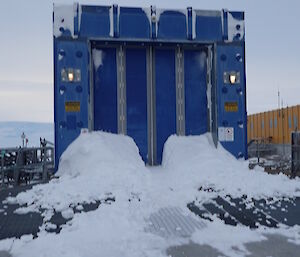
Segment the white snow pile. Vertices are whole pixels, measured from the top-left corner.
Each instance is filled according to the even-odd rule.
[[[258,198],[262,197],[291,196],[300,196],[300,179],[291,180],[286,176],[282,174],[278,175],[270,175],[264,172],[262,168],[257,168],[253,170],[249,170],[247,161],[241,160],[237,160],[219,144],[218,148],[214,148],[211,136],[207,134],[202,136],[191,136],[185,137],[171,136],[167,141],[164,148],[163,164],[163,168],[169,172],[168,176],[176,180],[174,183],[181,187],[188,187],[192,184],[195,188],[204,187],[210,187],[218,191],[218,194],[224,195],[229,194],[234,197],[245,195]]]
[[[205,229],[196,231],[191,238],[164,238],[146,231],[147,220],[151,214],[162,208],[176,206],[193,216],[186,207],[187,203],[191,202],[196,199],[205,201],[216,196],[215,194],[239,196],[246,194],[251,197],[286,196],[292,197],[299,196],[299,179],[291,180],[282,175],[274,176],[266,174],[259,169],[250,172],[245,161],[238,161],[228,153],[220,146],[216,149],[209,134],[198,136],[185,137],[171,136],[165,144],[162,166],[153,168],[145,167],[137,147],[132,139],[126,136],[109,134],[102,132],[94,132],[80,135],[68,148],[62,155],[58,172],[59,178],[51,181],[47,184],[34,186],[31,190],[20,194],[16,197],[7,199],[9,203],[18,203],[26,206],[19,209],[19,213],[43,210],[44,222],[36,239],[29,236],[23,236],[20,240],[10,239],[0,241],[0,249],[9,250],[14,257],[40,256],[49,257],[55,256],[68,257],[86,256],[91,257],[95,256],[112,257],[154,257],[166,256],[166,249],[171,246],[192,242],[210,244],[228,256],[243,256],[247,252],[242,245],[247,242],[264,240],[262,232],[249,229],[241,226],[229,227],[217,220],[213,222],[205,221]],[[65,218],[72,218],[62,229],[59,234],[48,233],[45,228],[54,226],[49,221],[54,211],[61,212]],[[110,204],[101,204],[95,211],[74,213],[73,209],[82,210],[82,204],[103,200],[111,196],[116,200]],[[214,189],[216,194],[199,190],[200,187],[204,188],[208,187]]]
[[[31,211],[40,209],[53,210],[61,212],[82,203],[92,203],[107,198],[112,192],[115,198],[121,199],[125,197],[126,201],[130,196],[136,192],[141,192],[146,185],[147,177],[149,173],[139,155],[138,149],[134,142],[130,137],[98,132],[93,133],[81,134],[68,148],[63,154],[61,158],[58,173],[59,179],[54,179],[47,184],[34,186],[32,190],[20,194],[15,198],[8,198],[8,202],[12,203],[16,202],[28,205],[27,209]]]
[[[61,31],[61,27],[64,30],[69,30],[73,38],[74,34],[74,18],[77,14],[77,5],[75,4],[71,5],[59,4],[55,4],[54,7],[54,17],[53,30],[53,34],[56,38],[60,36],[64,33]]]

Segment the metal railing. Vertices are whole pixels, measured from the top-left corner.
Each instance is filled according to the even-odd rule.
[[[300,132],[292,132],[291,137],[291,158],[291,171],[293,176],[296,176],[299,172],[300,174]]]
[[[44,147],[22,148],[6,148],[0,149],[0,160],[1,168],[0,172],[2,184],[14,182],[14,184],[19,184],[23,182],[27,183],[32,180],[34,176],[38,175],[43,181],[47,180],[49,175],[54,169],[54,148],[46,146]]]
[[[273,149],[271,145],[272,138],[270,137],[266,138],[256,138],[251,140],[248,144],[248,153],[250,157],[255,157],[259,160],[257,161],[260,162],[260,158],[271,153],[273,150]]]

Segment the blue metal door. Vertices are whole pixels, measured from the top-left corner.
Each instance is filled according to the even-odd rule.
[[[118,133],[118,129],[117,96],[117,71],[116,52],[116,48],[98,48],[92,50],[94,67],[94,130],[99,130],[114,133]]]
[[[131,136],[134,140],[138,147],[141,155],[143,159],[147,164],[148,160],[148,139],[147,116],[147,53],[146,48],[126,48],[126,86],[127,128],[127,135]]]
[[[155,70],[154,68],[155,76],[155,90],[156,106],[155,104],[156,112],[156,129],[155,133],[156,143],[156,163],[160,164],[162,160],[162,155],[164,144],[170,135],[176,134],[176,85],[175,62],[175,49],[168,49],[156,48],[154,56]]]
[[[207,90],[207,85],[206,81],[207,71],[207,56],[204,51],[194,50],[184,50],[184,74],[185,96],[185,131],[186,135],[199,135],[207,132],[208,128],[207,123],[208,125]]]

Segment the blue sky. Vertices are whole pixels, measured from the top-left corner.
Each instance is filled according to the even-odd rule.
[[[284,105],[292,105],[300,103],[300,84],[299,80],[300,66],[300,35],[299,31],[300,23],[299,15],[300,5],[300,0],[251,0],[246,1],[240,0],[212,0],[208,1],[194,0],[187,1],[183,0],[158,0],[146,1],[128,0],[98,1],[80,1],[80,3],[105,4],[115,3],[130,6],[148,6],[152,4],[164,8],[185,8],[189,6],[199,9],[217,9],[241,10],[246,12],[246,37],[247,89],[248,111],[250,113],[272,109],[277,107],[277,91],[280,90]],[[0,28],[1,36],[0,49],[0,120],[19,120],[53,122],[53,96],[52,92],[53,84],[52,43],[52,1],[30,0],[25,1],[17,0],[1,1]],[[73,3],[73,1],[65,0],[56,3]]]

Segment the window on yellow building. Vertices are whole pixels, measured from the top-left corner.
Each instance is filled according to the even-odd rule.
[[[297,130],[298,128],[298,119],[296,115],[294,115],[294,129]]]

